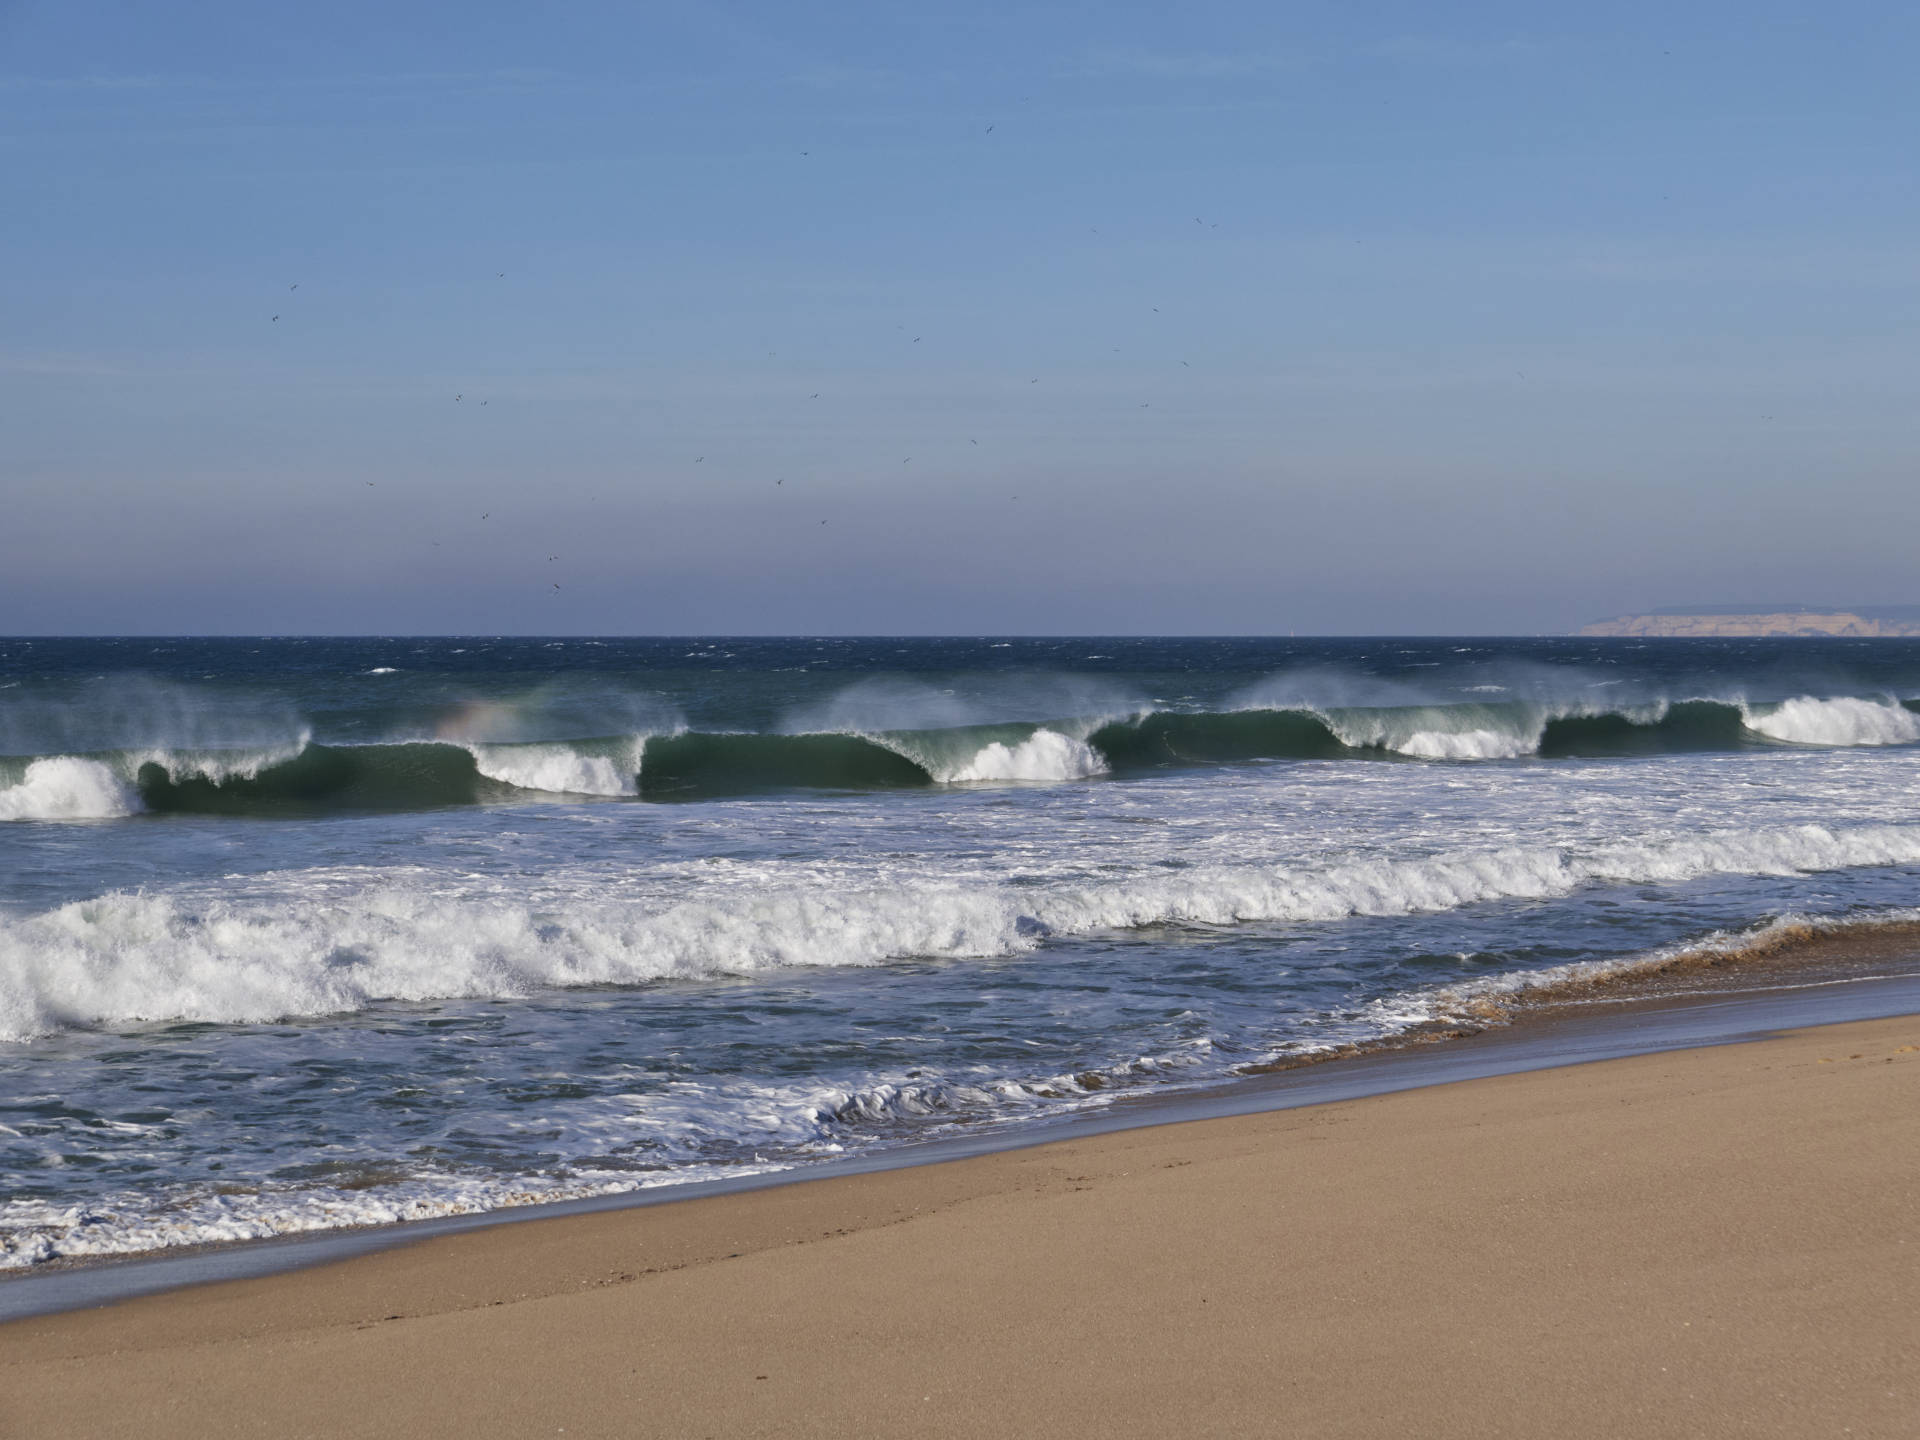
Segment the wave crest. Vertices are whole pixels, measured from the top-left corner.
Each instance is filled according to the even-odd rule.
[[[0,758],[0,820],[108,818],[144,810],[236,814],[427,808],[513,799],[526,793],[677,800],[809,789],[879,790],[940,784],[1059,783],[1167,767],[1269,760],[1404,758],[1442,762],[1672,755],[1770,746],[1869,747],[1920,744],[1920,712],[1889,699],[1802,696],[1778,702],[1701,699],[1558,709],[1528,701],[1333,708],[1249,708],[1224,712],[1148,710],[1125,716],[881,731],[707,732],[676,728],[594,738],[503,740],[446,737],[361,744],[316,743],[304,729],[285,741],[230,749],[184,746]]]
[[[613,797],[638,795],[645,736],[600,747],[572,744],[467,744],[480,775],[520,790],[549,793]]]
[[[116,818],[137,813],[142,807],[138,793],[108,766],[94,759],[62,756],[32,760],[17,783],[0,789],[0,821],[45,821]]]
[[[1920,741],[1920,716],[1895,703],[1851,697],[1820,699],[1802,696],[1773,705],[1748,709],[1744,717],[1747,727],[1774,740],[1803,745],[1851,747],[1905,744]]]
[[[1307,869],[1229,866],[1085,885],[913,884],[842,892],[775,888],[654,908],[582,897],[561,918],[510,902],[449,900],[424,884],[367,889],[348,899],[254,906],[119,892],[0,924],[0,1039],[20,1040],[66,1028],[149,1021],[255,1022],[356,1011],[381,1002],[518,996],[539,988],[722,977],[792,967],[884,964],[894,959],[1012,957],[1059,936],[1169,924],[1221,925],[1254,921],[1333,922],[1352,916],[1443,911],[1481,902],[1560,896],[1585,885],[1675,882],[1710,874],[1790,874],[1920,861],[1920,827],[1884,825],[1837,830],[1808,825],[1606,846],[1585,852],[1529,847]]]
[[[1107,761],[1087,742],[1048,728],[1039,728],[1025,740],[1012,745],[999,741],[988,742],[963,765],[946,774],[936,774],[935,779],[951,783],[990,782],[1057,782],[1094,777],[1108,772]]]

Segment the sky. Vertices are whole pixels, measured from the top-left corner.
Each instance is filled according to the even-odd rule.
[[[1653,606],[1795,597],[1818,603],[1916,603],[1920,491],[1920,8],[1890,4],[1022,4],[315,4],[0,0],[0,633],[530,633],[1539,634]]]

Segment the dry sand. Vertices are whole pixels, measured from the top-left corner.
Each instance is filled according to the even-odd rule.
[[[504,1225],[292,1274],[218,1285],[0,1327],[0,1432],[8,1436],[1208,1436],[1920,1436],[1920,1016],[1815,1029],[1750,1043],[1488,1079],[1306,1109],[1148,1128],[962,1161],[613,1213]]]

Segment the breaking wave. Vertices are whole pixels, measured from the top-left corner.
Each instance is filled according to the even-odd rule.
[[[97,761],[73,757],[54,757],[32,760],[17,783],[0,790],[0,820],[67,820],[112,818],[131,814],[140,808],[139,796],[111,768]]]
[[[1790,957],[1803,969],[1825,951],[1847,949],[1853,958],[1871,943],[1893,948],[1903,963],[1912,964],[1912,941],[1920,932],[1920,910],[1902,908],[1865,917],[1786,915],[1749,930],[1714,934],[1646,953],[1511,972],[1433,990],[1430,994],[1436,1019],[1503,1019],[1520,1007],[1577,999],[1635,984]]]
[[[1483,1031],[1535,1006],[1611,996],[1632,999],[1665,981],[1687,982],[1697,972],[1773,962],[1791,964],[1794,984],[1833,959],[1857,975],[1860,960],[1885,953],[1910,964],[1920,911],[1905,909],[1859,917],[1785,916],[1744,932],[1720,932],[1655,951],[1493,975],[1476,980],[1402,992],[1317,1017],[1325,1034],[1281,1039],[1261,1061],[1237,1063],[1203,1036],[1173,1050],[1060,1074],[874,1075],[847,1087],[807,1081],[743,1086],[731,1095],[696,1087],[683,1098],[615,1096],[627,1124],[643,1124],[655,1141],[657,1159],[637,1169],[619,1157],[581,1157],[563,1168],[507,1177],[429,1166],[404,1173],[390,1166],[351,1162],[326,1168],[332,1183],[293,1179],[158,1195],[128,1192],[74,1204],[25,1194],[0,1201],[0,1270],[25,1270],[54,1259],[145,1253],[182,1246],[235,1242],[355,1226],[419,1221],[788,1170],[844,1155],[853,1147],[926,1136],[956,1124],[1005,1123],[1046,1111],[1058,1113],[1100,1106],[1145,1084],[1204,1084]]]
[[[474,744],[466,747],[480,776],[520,790],[570,795],[627,796],[636,795],[646,737],[590,744],[534,743],[484,745]]]
[[[1920,712],[1891,699],[1804,696],[1776,702],[1699,699],[1606,709],[1561,709],[1520,701],[1401,706],[1248,708],[1215,712],[1149,710],[1120,718],[955,726],[935,729],[790,733],[690,731],[545,741],[418,740],[379,744],[323,744],[303,735],[278,745],[236,749],[150,747],[108,752],[0,758],[0,820],[104,819],[148,811],[236,815],[420,809],[499,801],[529,794],[677,800],[807,789],[880,790],[950,784],[1066,782],[1182,766],[1258,761],[1386,758],[1457,762],[1657,755],[1776,746],[1860,747],[1920,744]]]
[[[1823,700],[1801,697],[1770,706],[1752,708],[1743,718],[1748,728],[1777,741],[1814,746],[1875,746],[1912,743],[1920,739],[1920,714],[1890,702],[1847,697]]]
[[[1562,896],[1584,886],[1677,882],[1715,873],[1776,875],[1920,862],[1920,826],[1883,825],[1838,829],[1806,824],[1592,848],[1521,847],[1317,868],[1222,866],[1095,885],[905,884],[882,889],[773,888],[653,909],[583,895],[556,914],[505,901],[453,899],[403,882],[362,890],[345,899],[279,901],[270,906],[122,891],[23,918],[0,920],[0,1039],[22,1040],[64,1029],[154,1021],[253,1022],[355,1012],[381,1002],[522,996],[542,988],[718,978],[793,967],[872,966],[899,959],[1011,956],[1031,950],[1049,937],[1173,924],[1222,925],[1256,921],[1319,922],[1448,910],[1488,901]]]
[[[1109,766],[1105,758],[1085,740],[1042,726],[1020,740],[988,740],[959,764],[931,764],[927,767],[933,779],[945,783],[1011,782],[1055,782],[1088,778],[1107,773]]]
[[[9,772],[0,759],[0,821],[111,818],[143,812],[258,815],[427,809],[505,800],[532,792],[571,796],[692,799],[793,789],[883,789],[953,783],[1062,781],[1104,774],[1108,764],[1087,742],[1044,727],[974,728],[942,735],[690,733],[559,742],[492,743],[427,741],[372,745],[303,744],[293,749],[204,754],[149,751],[35,758]]]
[[[1859,978],[1865,965],[1886,964],[1895,971],[1912,971],[1915,939],[1920,936],[1920,909],[1898,908],[1861,915],[1819,916],[1789,914],[1742,931],[1720,931],[1650,951],[1499,973],[1472,980],[1424,987],[1374,1000],[1342,1018],[1362,1021],[1358,1037],[1328,1041],[1305,1039],[1283,1041],[1263,1060],[1234,1066],[1238,1075],[1265,1074],[1422,1041],[1454,1038],[1511,1022],[1521,1013],[1541,1007],[1605,1000],[1639,1000],[1698,992],[1699,978],[1707,972],[1772,966],[1763,983],[1809,984],[1833,977]]]

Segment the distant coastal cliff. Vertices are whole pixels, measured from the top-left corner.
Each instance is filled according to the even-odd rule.
[[[1584,637],[1920,637],[1920,618],[1871,618],[1852,611],[1717,613],[1658,612],[1624,616],[1583,626],[1575,633]]]

